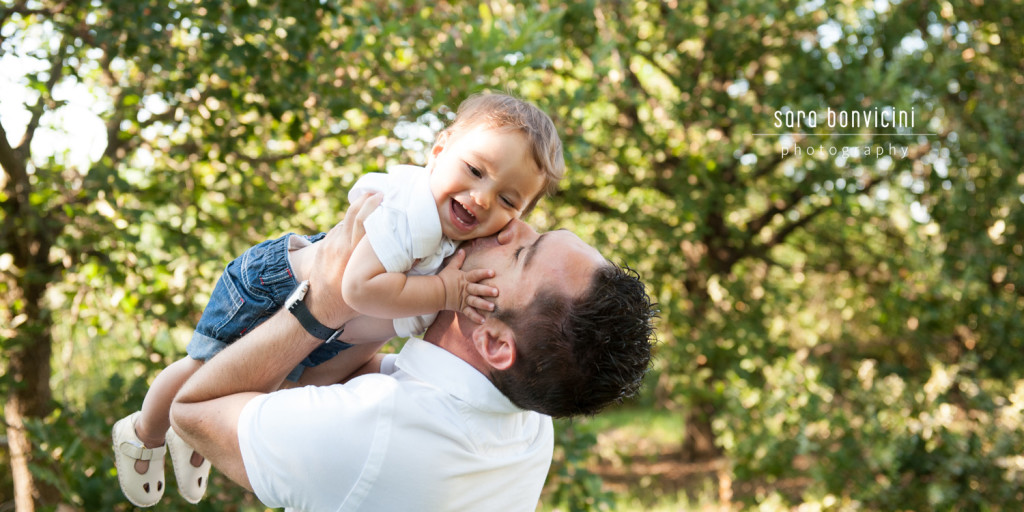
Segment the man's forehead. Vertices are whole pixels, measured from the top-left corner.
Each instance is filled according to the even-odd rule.
[[[551,263],[579,267],[586,267],[588,263],[595,265],[603,264],[604,258],[597,249],[586,243],[573,232],[565,229],[560,229],[547,232],[541,235],[534,244],[534,248],[526,257],[532,257],[540,249],[544,254],[539,259]]]
[[[579,250],[585,253],[590,253],[591,256],[600,257],[600,253],[596,249],[585,242],[577,235],[572,231],[565,229],[559,229],[547,232],[543,235],[550,235],[551,241],[547,243],[554,242],[563,246]]]

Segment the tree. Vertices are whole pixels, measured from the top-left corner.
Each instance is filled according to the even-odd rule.
[[[1004,234],[1023,196],[1019,170],[1020,96],[1007,94],[1021,83],[1020,16],[1007,6],[953,2],[939,5],[848,1],[819,6],[800,2],[693,3],[675,2],[577,2],[565,14],[566,57],[558,75],[569,85],[583,131],[569,135],[570,161],[585,162],[589,172],[573,173],[558,215],[576,220],[624,261],[635,261],[661,298],[663,323],[659,387],[663,405],[684,410],[686,458],[717,457],[725,451],[740,477],[792,474],[794,457],[812,455],[824,461],[838,450],[848,455],[822,481],[827,492],[876,500],[875,486],[841,481],[847,467],[881,455],[874,451],[897,426],[882,425],[876,438],[864,439],[853,425],[863,420],[857,403],[928,415],[940,404],[884,404],[881,386],[862,396],[847,387],[867,385],[849,377],[878,362],[881,375],[896,375],[914,389],[931,382],[939,368],[973,368],[958,379],[995,377],[982,386],[981,396],[998,396],[1019,377],[1019,308],[1019,245]],[[912,112],[913,127],[827,126],[827,114],[890,110]],[[971,454],[978,466],[995,467],[1007,452],[997,444],[1020,446],[1012,429]],[[939,393],[934,400],[948,400],[963,414],[991,414],[992,407]],[[787,114],[816,113],[818,123],[785,122]],[[946,479],[931,469],[906,473]],[[988,426],[966,435],[986,438]],[[948,498],[955,504],[971,491]]]

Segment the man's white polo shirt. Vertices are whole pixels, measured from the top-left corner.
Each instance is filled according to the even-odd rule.
[[[423,340],[411,338],[398,355],[385,358],[381,374],[365,375],[342,385],[293,389],[260,396],[247,403],[239,418],[238,437],[245,468],[255,493],[265,505],[309,512],[365,510],[376,511],[535,510],[550,465],[553,448],[553,430],[551,417],[517,408],[479,371],[449,352]]]

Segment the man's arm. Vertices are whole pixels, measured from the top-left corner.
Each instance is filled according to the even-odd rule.
[[[322,341],[306,333],[298,322],[286,311],[282,310],[202,366],[186,383],[176,396],[171,409],[172,424],[181,437],[222,472],[237,483],[252,490],[243,465],[238,440],[238,420],[244,406],[253,398],[277,389],[289,371]]]
[[[185,384],[176,396],[171,409],[172,424],[181,437],[225,474],[244,487],[252,489],[242,461],[238,440],[238,420],[244,406],[255,397],[276,390],[290,371],[322,341],[306,332],[298,321],[288,311],[282,310],[203,365]],[[319,244],[309,290],[304,301],[314,316],[329,326],[339,326],[357,315],[340,300],[341,275],[355,245],[363,235],[362,221],[381,202],[378,194],[353,203],[346,214],[348,221],[335,226]]]

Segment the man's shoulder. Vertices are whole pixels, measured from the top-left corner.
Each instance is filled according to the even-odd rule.
[[[332,409],[341,410],[334,406],[339,406],[351,413],[359,409],[377,407],[381,405],[394,402],[394,396],[400,392],[401,385],[391,376],[379,374],[367,374],[355,378],[345,383],[326,386],[307,386],[277,391],[258,397],[254,400],[256,407],[265,407],[272,404],[273,409],[285,409],[302,410],[324,404],[331,404]]]

